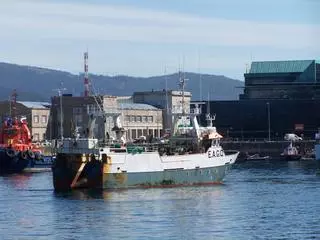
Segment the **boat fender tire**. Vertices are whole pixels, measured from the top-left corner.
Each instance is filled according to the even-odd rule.
[[[28,149],[27,153],[30,158],[34,159],[35,157],[35,153],[33,151],[29,150]]]
[[[15,151],[12,149],[7,149],[6,152],[7,156],[11,157],[12,158],[16,155]]]
[[[34,153],[35,157],[36,160],[40,160],[41,158],[41,154],[38,152],[36,152]]]
[[[20,157],[25,160],[28,158],[27,151],[21,151],[20,153]]]

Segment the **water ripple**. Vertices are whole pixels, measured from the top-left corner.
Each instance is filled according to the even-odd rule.
[[[222,185],[206,187],[190,187],[162,189],[141,189],[118,191],[76,191],[62,194],[53,192],[51,173],[5,176],[0,176],[0,239],[159,239],[291,239],[320,239],[319,221],[320,177],[317,173],[319,169],[315,163],[285,163],[266,162],[259,164],[247,163],[235,166],[229,173]]]

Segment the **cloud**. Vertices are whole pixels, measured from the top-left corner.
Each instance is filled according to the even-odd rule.
[[[14,38],[47,40],[45,39],[75,40],[82,40],[86,41],[99,40],[127,41],[149,43],[178,44],[191,44],[219,46],[254,46],[284,48],[288,49],[305,48],[312,49],[317,47],[316,36],[320,36],[320,25],[277,23],[264,23],[199,17],[191,15],[185,15],[180,13],[159,11],[148,9],[100,4],[72,3],[60,3],[29,0],[13,1],[1,3],[0,16],[1,37],[7,39]]]
[[[0,42],[1,61],[59,69],[77,73],[83,70],[83,58],[82,53],[88,46],[90,54],[90,64],[89,71],[96,73],[112,73],[145,76],[163,74],[164,66],[169,66],[168,72],[177,71],[182,65],[182,59],[185,59],[184,66],[185,71],[195,71],[200,70],[207,73],[222,74],[242,79],[246,64],[253,60],[311,59],[320,54],[320,50],[316,41],[320,30],[319,25],[305,24],[271,23],[240,20],[238,21],[212,17],[206,17],[167,11],[101,3],[90,4],[78,1],[68,3],[60,1],[11,0],[0,2]],[[201,60],[200,67],[198,60],[200,54]]]

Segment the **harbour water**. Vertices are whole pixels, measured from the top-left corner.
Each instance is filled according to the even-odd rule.
[[[75,191],[67,194],[55,193],[53,189],[51,172],[31,174],[20,174],[9,176],[0,176],[0,239],[163,239],[298,239],[320,239],[320,167],[315,161],[279,162],[245,163],[236,165],[227,175],[223,184],[213,186],[152,189],[140,189],[106,192],[108,191]]]

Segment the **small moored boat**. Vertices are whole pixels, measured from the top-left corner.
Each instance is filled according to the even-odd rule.
[[[302,156],[299,152],[297,148],[297,147],[294,146],[292,140],[290,143],[284,150],[280,155],[281,159],[288,161],[295,161],[300,160]]]
[[[270,156],[262,156],[258,153],[251,155],[246,158],[246,161],[256,161],[269,160],[270,158]]]
[[[42,151],[40,147],[36,144],[32,143],[30,131],[27,125],[26,118],[24,117],[19,118],[15,117],[7,117],[4,121],[0,129],[0,173],[4,174],[9,173],[18,173],[24,171],[24,169],[28,167],[30,168],[37,164],[42,162]]]

